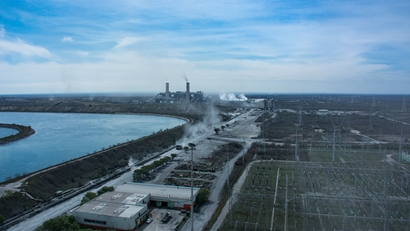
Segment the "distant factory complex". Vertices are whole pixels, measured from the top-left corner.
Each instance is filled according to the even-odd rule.
[[[190,84],[188,81],[186,84],[186,91],[182,91],[170,92],[169,87],[169,83],[166,83],[166,87],[165,92],[161,93],[159,93],[149,100],[148,102],[165,103],[170,103],[191,102],[204,102],[205,100],[205,96],[204,98],[203,92],[199,91],[193,92],[190,91]]]

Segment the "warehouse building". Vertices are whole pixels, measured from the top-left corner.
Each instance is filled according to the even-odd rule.
[[[158,207],[164,207],[176,209],[184,209],[189,210],[191,206],[190,203],[191,191],[191,187],[184,187],[165,185],[152,184],[132,183],[127,183],[116,187],[115,191],[127,192],[129,193],[133,192],[137,192],[143,194],[150,194],[150,205]],[[199,192],[199,188],[193,188],[194,201]]]
[[[134,183],[127,183],[116,187],[114,192],[107,192],[75,209],[70,212],[75,218],[76,222],[82,226],[101,229],[113,229],[121,231],[132,231],[137,229],[140,225],[144,223],[148,216],[149,211],[148,206],[164,207],[176,209],[183,209],[190,210],[191,187],[183,187],[162,185]],[[199,188],[193,188],[194,202],[199,192]]]

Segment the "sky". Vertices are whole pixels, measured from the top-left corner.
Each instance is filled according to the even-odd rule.
[[[252,92],[279,93],[410,94],[410,1],[348,0],[300,1],[292,0],[211,0],[203,1],[181,0],[119,0],[113,1],[83,0],[0,0],[0,94],[71,93],[111,93],[165,92],[165,82],[170,84],[170,91],[184,91],[186,79],[190,82],[191,90],[208,93],[227,92],[247,93]]]

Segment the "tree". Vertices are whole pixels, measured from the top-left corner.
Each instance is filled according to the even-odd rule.
[[[141,179],[145,176],[149,174],[149,173],[140,169],[136,169],[138,170],[135,170],[133,176],[133,180],[136,181],[139,179]]]
[[[46,221],[43,223],[44,224],[35,230],[40,231],[71,231],[80,230],[80,226],[76,222],[74,217],[72,216],[63,215]]]
[[[173,153],[171,155],[172,160],[174,160],[177,156],[177,154]]]
[[[218,135],[220,130],[219,128],[214,128],[215,133]]]
[[[188,145],[192,151],[193,150],[194,150],[196,145],[193,143],[189,143]]]
[[[156,169],[157,168],[161,166],[162,164],[163,166],[164,161],[158,160],[157,160],[152,163]]]
[[[171,161],[172,158],[168,156],[166,156],[160,159],[163,161],[165,162],[163,163],[166,163],[170,161]]]
[[[184,150],[186,154],[189,149],[189,147],[185,146],[184,145]]]
[[[222,131],[224,131],[225,127],[223,124],[221,127]]]
[[[98,195],[96,193],[92,192],[87,192],[83,198],[81,202],[81,204],[87,203],[89,201],[97,197]]]
[[[100,195],[106,192],[113,191],[114,191],[114,187],[112,186],[104,186],[99,190],[98,189],[97,194]]]
[[[199,192],[196,198],[196,201],[200,204],[205,203],[208,199],[210,195],[210,191],[208,189],[204,188],[200,188]]]
[[[4,216],[0,214],[0,224],[3,223],[4,219]]]
[[[146,166],[142,166],[141,169],[142,170],[145,172],[149,173],[153,168],[153,166],[151,165],[144,165]]]

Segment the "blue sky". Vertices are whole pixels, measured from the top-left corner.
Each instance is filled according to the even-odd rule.
[[[322,93],[410,94],[410,1],[347,1],[314,1],[270,0],[262,1],[250,0],[166,1],[147,1],[123,0],[111,1],[89,0],[1,0],[0,8],[0,94],[111,92],[133,93],[138,92],[164,92],[165,83],[169,82],[171,91],[185,90],[185,77],[190,81],[192,91],[217,92]]]

